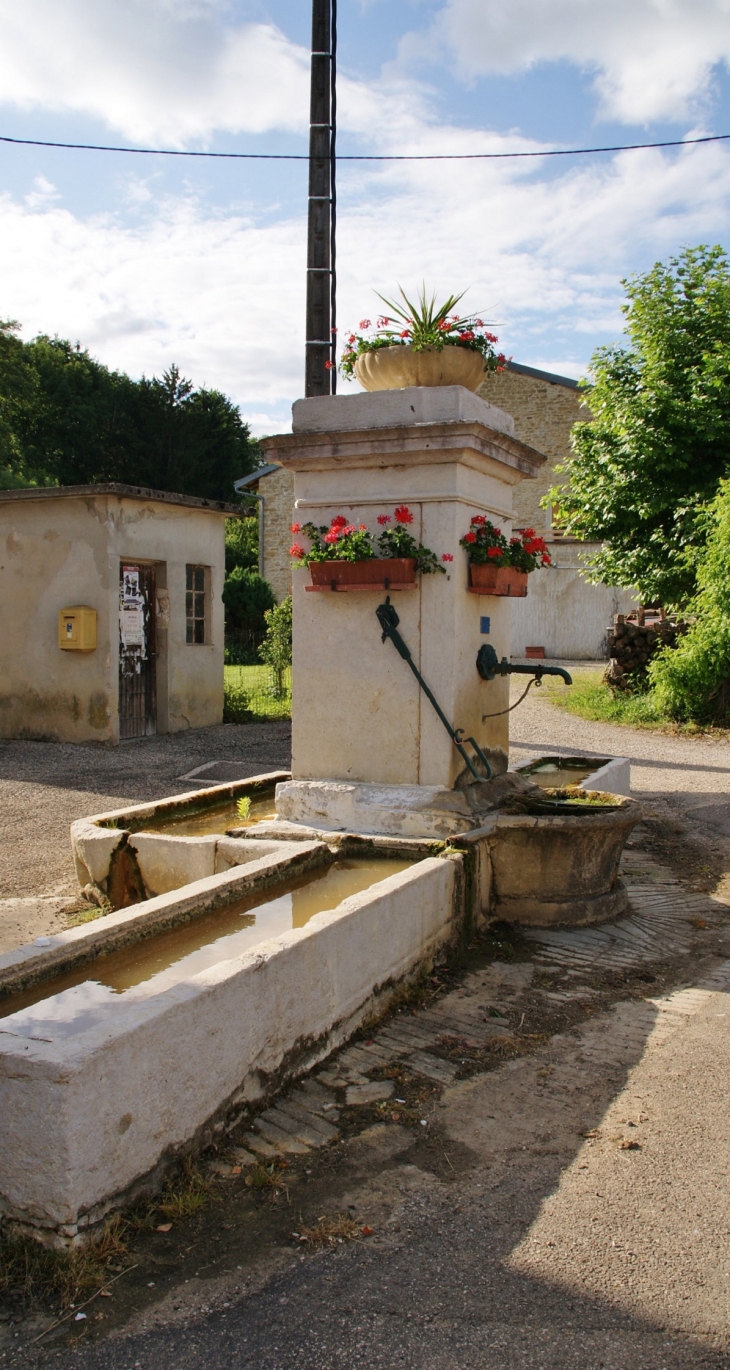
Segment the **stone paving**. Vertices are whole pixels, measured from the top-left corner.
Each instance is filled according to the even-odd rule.
[[[697,930],[720,929],[728,922],[728,907],[702,894],[688,892],[668,869],[641,852],[627,850],[622,861],[622,875],[629,888],[630,914],[603,925],[576,929],[526,930],[524,936],[530,960],[512,965],[498,963],[476,978],[472,976],[430,1008],[397,1012],[369,1037],[340,1049],[319,1069],[254,1119],[253,1126],[231,1154],[235,1164],[246,1165],[281,1154],[303,1155],[338,1138],[337,1126],[342,1106],[369,1105],[392,1098],[395,1089],[391,1081],[369,1079],[372,1072],[396,1065],[443,1088],[453,1083],[459,1072],[460,1061],[444,1058],[444,1046],[470,1053],[501,1042],[514,1043],[514,1024],[506,1012],[528,986],[544,1001],[545,1007],[575,1004],[596,1007],[607,1001],[605,991],[580,981],[634,972],[648,966],[687,957]],[[702,1004],[709,993],[730,986],[730,972],[724,968],[706,989],[681,990],[664,1000],[649,1001],[665,1015],[687,1014]],[[533,979],[540,970],[550,975],[550,987],[534,987]],[[640,1036],[646,1027],[643,1020],[632,1027]],[[655,1015],[648,1003],[645,1012],[652,1021]]]

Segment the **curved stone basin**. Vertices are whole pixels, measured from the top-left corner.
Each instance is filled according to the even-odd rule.
[[[574,926],[605,921],[626,912],[627,892],[618,874],[621,855],[628,835],[643,815],[639,805],[627,797],[584,791],[580,800],[561,791],[546,792],[545,800],[529,803],[526,812],[512,814],[500,813],[487,841],[492,865],[492,915],[505,921],[530,926]]]

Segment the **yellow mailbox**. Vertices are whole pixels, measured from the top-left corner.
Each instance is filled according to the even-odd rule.
[[[58,626],[58,645],[60,649],[87,652],[96,650],[96,629],[97,615],[95,609],[87,606],[70,606],[59,611]]]

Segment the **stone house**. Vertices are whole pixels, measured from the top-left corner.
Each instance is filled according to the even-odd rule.
[[[515,527],[533,526],[549,542],[553,566],[530,577],[529,596],[512,604],[512,639],[514,656],[524,656],[527,646],[543,646],[547,657],[596,660],[606,656],[606,631],[615,613],[627,613],[636,606],[629,592],[602,585],[589,585],[580,573],[581,564],[599,547],[559,535],[553,528],[549,510],[541,508],[541,499],[556,480],[555,467],[570,456],[570,433],[575,422],[590,419],[590,411],[576,380],[512,362],[503,373],[488,376],[477,393],[515,418],[515,436],[549,458],[537,479],[523,482],[514,491]],[[292,473],[271,463],[236,485],[243,500],[247,489],[257,496],[262,530],[260,568],[279,600],[291,591],[291,565],[288,553],[294,498]]]
[[[3,633],[0,648],[0,737],[110,742],[220,723],[222,718],[224,630],[222,595],[225,569],[225,517],[240,512],[240,506],[118,484],[77,487],[53,487],[0,491],[0,598],[3,605]]]

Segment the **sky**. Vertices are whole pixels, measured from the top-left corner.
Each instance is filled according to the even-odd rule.
[[[0,317],[17,319],[26,339],[41,332],[77,340],[105,363],[134,375],[159,375],[174,362],[195,384],[219,388],[234,399],[256,434],[285,430],[303,386],[307,163],[245,163],[0,145]],[[622,279],[699,242],[729,244],[730,142],[686,148],[510,162],[341,164],[338,171],[338,321],[344,330],[379,312],[376,292],[417,291],[422,282],[440,296],[467,290],[463,305],[488,319],[513,360],[573,377],[585,375],[594,348],[621,339]],[[339,0],[339,152],[419,153],[535,150],[689,138],[730,131],[730,0],[403,0]],[[0,134],[10,137],[192,150],[306,153],[308,140],[310,0],[60,0],[0,0]]]

